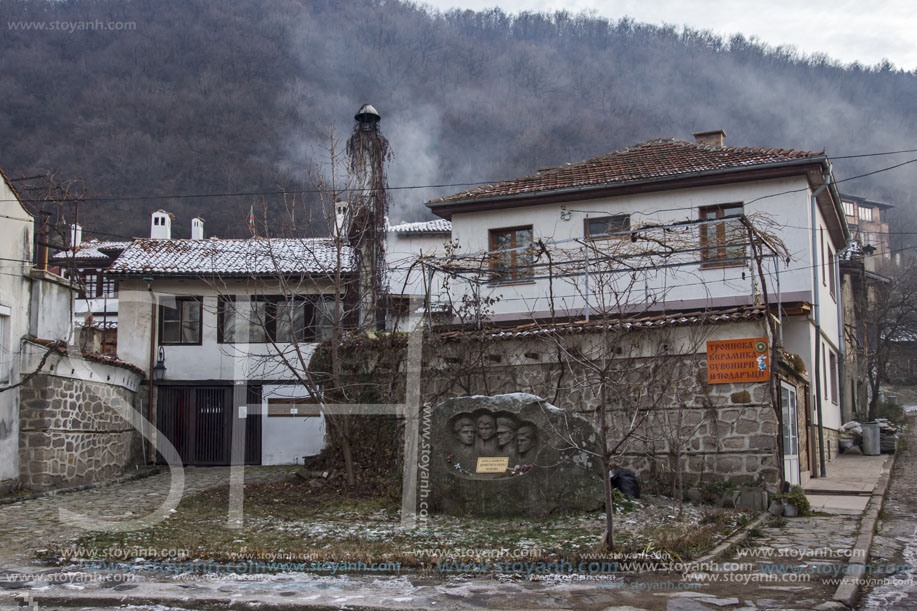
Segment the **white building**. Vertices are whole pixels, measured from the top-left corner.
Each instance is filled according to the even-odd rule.
[[[170,223],[162,223],[163,214],[153,213],[153,231],[160,239],[136,239],[115,261],[107,273],[119,281],[118,357],[143,369],[154,380],[157,361],[166,368],[164,378],[156,386],[156,427],[174,443],[185,464],[229,464],[234,432],[244,431],[247,464],[293,464],[322,450],[324,439],[323,418],[302,416],[295,404],[316,402],[298,377],[320,341],[329,336],[336,289],[334,278],[340,257],[343,278],[352,274],[352,250],[347,246],[336,247],[331,239],[202,239],[201,231],[196,239],[169,239]]]
[[[6,176],[0,172],[0,247],[0,258],[3,262],[3,271],[0,275],[0,387],[15,384],[19,377],[20,339],[28,334],[29,320],[30,283],[29,274],[33,259],[33,217],[21,204]],[[14,390],[0,391],[0,493],[6,483],[8,487],[18,478],[19,472],[19,393]]]
[[[411,330],[426,313],[427,296],[431,296],[431,301],[439,298],[443,291],[443,275],[430,275],[423,261],[436,257],[443,257],[446,253],[446,248],[451,239],[451,222],[441,219],[430,221],[406,222],[388,226],[386,237],[386,257],[390,307],[388,313],[388,329]]]
[[[801,355],[811,378],[811,413],[805,416],[819,443],[808,455],[836,453],[842,396],[838,372],[843,347],[839,337],[839,279],[836,253],[846,245],[849,235],[839,195],[831,180],[831,165],[825,154],[790,150],[723,146],[723,131],[695,134],[696,142],[660,138],[587,160],[544,169],[533,175],[492,184],[427,202],[427,206],[437,215],[452,222],[452,241],[460,246],[460,258],[443,262],[464,277],[465,292],[492,299],[490,319],[497,325],[518,325],[549,317],[577,320],[612,308],[616,313],[681,312],[770,303],[781,328],[777,339],[788,351]],[[742,217],[785,243],[785,256],[767,256],[762,261],[768,294],[764,296]],[[609,261],[621,282],[630,282],[621,294],[610,296]],[[667,252],[662,243],[677,244],[676,252]],[[628,249],[645,253],[643,257],[627,255]],[[814,465],[800,465],[804,474]]]

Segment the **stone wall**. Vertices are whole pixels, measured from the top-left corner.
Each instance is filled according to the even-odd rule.
[[[775,485],[779,478],[778,447],[778,420],[771,401],[769,383],[707,384],[705,353],[639,355],[620,357],[631,374],[620,374],[609,396],[609,441],[615,443],[639,401],[648,402],[647,417],[635,435],[620,448],[617,467],[633,469],[643,481],[664,489],[672,485],[675,473],[682,472],[685,486],[701,481],[730,481],[741,484],[762,482]],[[425,360],[424,399],[430,404],[452,396],[522,392],[538,395],[560,408],[590,414],[602,400],[593,373],[573,359],[558,359],[537,339],[489,342],[477,347],[462,344],[437,346],[434,357]]]
[[[33,376],[20,390],[20,482],[23,487],[36,491],[82,485],[114,478],[141,460],[141,446],[139,433],[119,415],[117,406],[134,406],[135,392],[113,384],[61,377],[49,374]]]

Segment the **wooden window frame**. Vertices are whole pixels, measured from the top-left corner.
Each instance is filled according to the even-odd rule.
[[[630,235],[631,224],[630,222],[631,216],[628,212],[623,214],[606,215],[594,217],[588,217],[583,220],[584,226],[584,237],[591,240],[608,239],[628,239]],[[602,233],[594,234],[590,231],[590,223],[606,220],[610,221],[614,219],[619,219],[623,221],[620,229],[616,229]]]
[[[166,306],[160,301],[158,308],[158,337],[160,345],[178,346],[185,345],[202,345],[202,339],[203,319],[202,297],[196,296],[177,296],[168,298],[175,299],[176,309],[179,313],[179,330],[185,324],[183,317],[184,308],[181,304],[189,302],[196,303],[198,308],[197,329],[197,336],[196,341],[182,341],[180,332],[178,341],[166,341],[163,336],[164,328]]]
[[[528,245],[530,249],[534,241],[534,234],[532,225],[489,229],[489,242],[491,274],[490,282],[496,284],[506,284],[529,283],[533,282],[534,269],[530,267],[524,267],[520,268],[518,259],[522,251],[514,250],[525,246],[517,243],[518,232],[529,231],[531,235],[531,240]],[[497,237],[504,234],[510,234],[512,237],[510,247],[501,249],[497,245]],[[505,270],[501,269],[499,264],[500,260],[508,256],[510,264]]]
[[[737,219],[744,215],[744,202],[734,202],[700,207],[699,212],[699,218],[703,221],[712,221],[722,219],[722,222],[704,224],[699,226],[700,242],[700,257],[702,261],[701,268],[710,268],[744,266],[746,261],[722,261],[727,258],[729,249],[740,247],[727,244],[727,224],[730,219]],[[738,208],[742,210],[737,214],[725,214],[726,210]],[[743,259],[747,250],[743,239],[742,255]],[[716,216],[710,219],[707,215],[711,212],[715,212]],[[712,241],[709,234],[715,232]]]
[[[222,296],[218,299],[217,318],[217,341],[221,344],[315,343],[323,340],[320,322],[320,302],[327,300],[326,295],[295,295],[289,298],[282,295],[258,295],[250,297],[250,303],[263,303],[265,319],[263,323],[259,321],[253,325],[250,318],[246,337],[244,342],[237,339],[227,340],[225,332],[227,305],[236,301],[236,296]],[[287,303],[291,299],[303,308],[302,327],[292,331],[294,341],[278,338],[277,329],[279,305]],[[252,340],[252,328],[261,328],[264,332],[264,339]]]

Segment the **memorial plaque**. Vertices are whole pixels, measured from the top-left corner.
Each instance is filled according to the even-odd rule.
[[[505,473],[509,466],[509,457],[477,457],[476,473]]]
[[[533,395],[515,393],[495,396],[455,397],[432,408],[428,460],[421,447],[421,468],[429,464],[429,478],[420,477],[417,494],[422,508],[460,515],[503,516],[523,515],[544,516],[569,511],[590,511],[603,507],[603,482],[601,462],[597,458],[601,446],[599,434],[585,417],[556,407]]]

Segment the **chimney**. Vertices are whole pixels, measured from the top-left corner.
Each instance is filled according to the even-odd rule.
[[[346,224],[347,218],[348,202],[344,201],[339,201],[335,203],[335,227],[336,231],[335,236],[346,236],[347,231]]]
[[[201,217],[196,217],[192,219],[191,230],[191,240],[200,240],[204,239],[204,221]]]
[[[151,214],[151,224],[150,239],[171,239],[171,228],[172,214],[160,209]]]
[[[715,131],[710,131],[694,133],[693,135],[697,144],[716,147],[720,147],[724,146],[724,140],[726,135],[723,130],[713,130]]]
[[[71,227],[70,241],[70,245],[71,249],[75,250],[79,247],[82,242],[82,230],[81,225],[77,224],[72,224]]]

